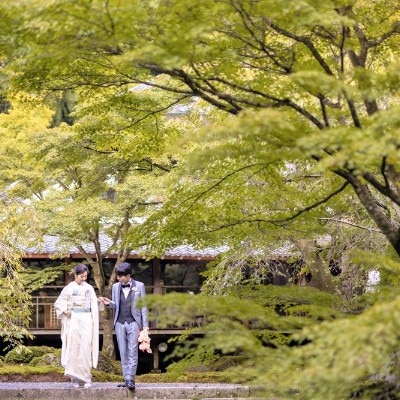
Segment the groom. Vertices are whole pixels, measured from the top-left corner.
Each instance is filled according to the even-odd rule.
[[[148,310],[146,306],[142,304],[140,308],[137,308],[137,302],[145,298],[145,287],[143,283],[135,280],[131,277],[132,273],[132,267],[128,262],[123,262],[115,267],[116,275],[118,282],[114,283],[112,289],[112,300],[105,297],[98,298],[106,305],[114,310],[114,327],[120,354],[123,378],[126,386],[129,390],[135,390],[135,379],[138,362],[138,339],[141,329],[148,330]]]

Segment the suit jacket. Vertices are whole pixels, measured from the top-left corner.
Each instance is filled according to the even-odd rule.
[[[148,327],[148,308],[144,303],[140,308],[136,307],[139,300],[144,300],[146,294],[145,291],[145,286],[142,282],[131,279],[131,286],[130,288],[132,296],[131,297],[131,312],[133,317],[138,324],[141,331],[144,327]],[[112,298],[110,304],[107,306],[114,309],[114,316],[113,321],[115,326],[118,317],[120,304],[121,286],[121,282],[116,282],[118,283],[113,284],[112,291]]]

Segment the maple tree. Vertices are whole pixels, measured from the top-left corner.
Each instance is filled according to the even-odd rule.
[[[393,249],[392,259],[364,258],[359,264],[374,263],[389,271],[398,271],[397,259],[400,252],[398,136],[400,115],[398,106],[399,6],[395,0],[334,0],[330,1],[230,0],[130,2],[122,5],[119,1],[82,1],[31,2],[21,1],[12,6],[23,21],[14,33],[21,45],[13,52],[7,67],[10,89],[32,91],[38,94],[72,91],[78,96],[74,125],[64,131],[81,151],[90,150],[97,157],[132,163],[136,169],[144,165],[167,173],[173,188],[160,194],[163,206],[147,215],[144,224],[129,227],[128,237],[131,246],[146,244],[150,253],[160,254],[168,247],[185,241],[199,245],[227,244],[236,253],[264,250],[266,254],[288,241],[301,248],[302,239],[315,240],[322,235],[334,231],[336,224],[352,226],[370,234],[361,247],[371,249],[371,243],[384,237]],[[303,335],[314,340],[310,346],[288,351],[287,361],[268,353],[269,359],[275,361],[273,372],[284,382],[292,360],[302,363],[308,348],[317,360],[326,360],[325,367],[320,374],[310,358],[291,382],[315,398],[333,398],[332,386],[317,385],[313,380],[317,375],[322,383],[327,379],[329,365],[335,363],[335,381],[341,381],[341,393],[348,393],[355,383],[387,364],[387,354],[396,349],[397,311],[395,301],[377,298],[377,306],[359,317],[365,335],[354,340],[348,335],[340,336],[349,346],[340,346],[335,335],[323,335],[329,331],[350,333],[353,320],[344,319],[323,329],[317,324]],[[388,340],[368,349],[371,337],[377,337],[381,325],[387,326]],[[363,356],[368,358],[365,369],[354,368]],[[349,364],[349,350],[355,342],[354,353]],[[179,119],[172,118],[178,109]],[[330,345],[332,354],[324,352]]]

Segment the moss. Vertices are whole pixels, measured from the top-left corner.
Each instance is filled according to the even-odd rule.
[[[63,368],[59,367],[59,368],[51,366],[39,366],[21,365],[17,365],[13,364],[5,364],[0,367],[0,375],[13,375],[11,374],[20,375],[27,375],[25,376],[33,375],[43,375],[51,373],[58,373],[63,374],[64,372]]]
[[[0,368],[0,381],[5,381],[14,382],[18,381],[23,382],[30,382],[47,381],[60,382],[69,381],[68,377],[64,376],[64,369],[61,367],[56,367],[48,365],[39,365],[35,366],[29,365],[3,364]],[[207,372],[205,373],[196,373],[174,374],[170,373],[148,374],[138,375],[135,381],[143,383],[234,383],[228,374],[220,372]],[[93,382],[120,382],[122,378],[120,374],[115,374],[109,373],[96,369],[92,369]]]
[[[122,376],[119,374],[106,373],[106,372],[98,370],[99,369],[92,369],[91,373],[92,375],[92,380],[95,382],[119,382],[122,380]]]
[[[121,375],[122,373],[121,369],[121,365],[119,361],[116,361],[108,357],[100,351],[97,369],[104,372],[111,374],[117,375]]]
[[[221,372],[210,372],[206,373],[193,373],[181,375],[176,382],[197,383],[234,383],[229,375]]]
[[[5,381],[1,377],[5,377],[7,381],[67,381],[70,379],[64,375],[64,368],[47,365],[38,365],[34,366],[30,365],[24,365],[6,364],[0,367],[0,381]],[[91,370],[93,381],[102,382],[116,382],[121,381],[121,375],[110,374],[105,372],[94,369]]]
[[[146,374],[140,375],[136,377],[136,381],[142,383],[173,383],[178,381],[179,375],[177,375],[166,373],[159,373],[157,374]]]
[[[61,349],[57,349],[52,347],[46,346],[29,346],[31,347],[27,347],[32,351],[33,357],[40,357],[45,355],[51,353],[57,356],[61,357]]]
[[[58,349],[46,346],[20,346],[11,350],[5,355],[5,363],[24,364],[28,364],[33,367],[45,366],[60,367],[61,369],[61,349]],[[120,362],[112,359],[106,356],[102,353],[99,354],[98,370],[111,375],[121,375],[121,369]]]
[[[37,366],[41,364],[41,357],[34,357],[29,363],[30,366]]]
[[[0,380],[17,381],[67,381],[68,379],[64,374],[64,368],[60,365],[61,349],[44,346],[20,346],[11,350],[5,357],[5,362],[0,362]],[[150,383],[196,382],[213,383],[231,383],[232,379],[221,371],[232,366],[236,365],[241,361],[242,357],[223,357],[209,367],[205,366],[197,361],[190,360],[183,370],[157,374],[147,374],[136,376],[137,382]],[[118,382],[122,380],[120,362],[112,359],[99,352],[99,361],[97,369],[92,369],[93,381],[102,382]],[[211,367],[215,371],[209,371]]]
[[[34,357],[29,364],[31,366],[43,366],[45,365],[57,367],[61,367],[61,360],[60,355],[52,353],[48,353],[38,357]]]
[[[234,383],[230,377],[226,374],[217,372],[208,372],[204,373],[197,373],[175,374],[168,373],[152,374],[147,374],[141,375],[136,377],[137,382],[146,383]]]
[[[369,379],[371,380],[366,380],[360,388],[360,389],[354,392],[352,398],[367,398],[373,400],[394,400],[398,399],[399,388],[398,384],[389,382],[382,380],[377,380]]]
[[[241,364],[242,363],[247,360],[247,357],[243,356],[223,356],[218,359],[218,360],[214,361],[210,366],[209,364],[209,369],[212,371],[223,371],[229,368],[234,367]]]
[[[6,355],[4,359],[6,363],[30,363],[34,358],[41,357],[47,354],[51,353],[60,358],[61,354],[61,349],[57,349],[52,347],[44,346],[22,346],[22,345],[14,348],[9,351]]]

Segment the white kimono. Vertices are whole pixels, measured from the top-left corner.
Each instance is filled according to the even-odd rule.
[[[98,363],[99,341],[99,315],[97,298],[93,287],[85,281],[79,285],[74,281],[65,286],[54,304],[58,320],[61,319],[61,334],[62,346],[61,363],[65,370],[65,374],[73,379],[86,383],[91,383],[91,367],[96,368]],[[67,311],[71,311],[71,315],[67,316],[63,313]]]

